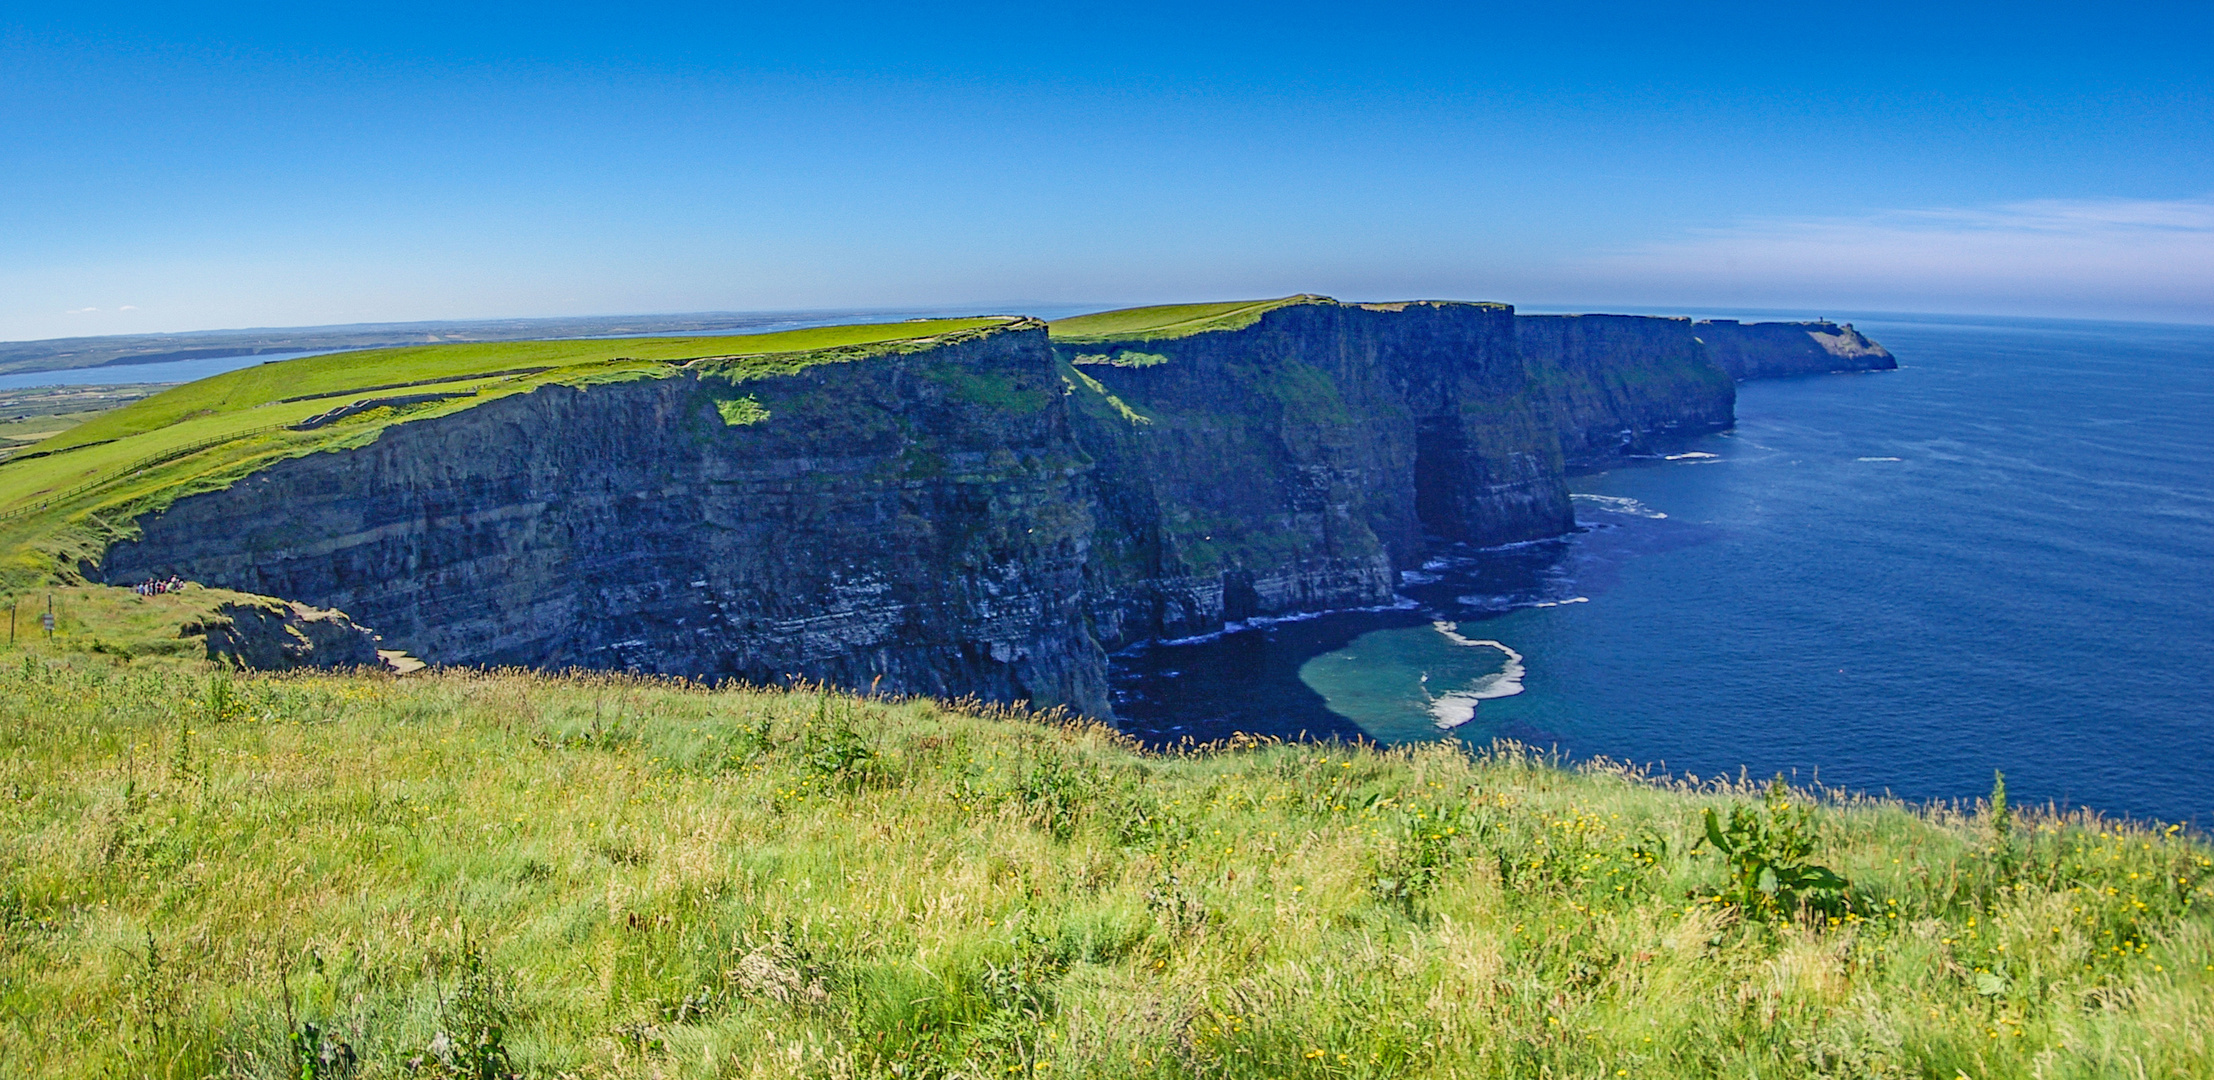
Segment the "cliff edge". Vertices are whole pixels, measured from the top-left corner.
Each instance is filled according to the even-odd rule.
[[[15,560],[56,560],[100,581],[177,577],[344,612],[390,645],[431,663],[604,669],[768,683],[804,678],[892,693],[1027,701],[1107,717],[1106,652],[1139,641],[1212,632],[1257,617],[1393,604],[1399,577],[1440,545],[1488,546],[1557,535],[1575,527],[1564,477],[1732,422],[1734,377],[1892,363],[1880,346],[1836,324],[1749,324],[1617,316],[1518,316],[1508,305],[1438,301],[1357,304],[1307,296],[1127,310],[1046,323],[1011,317],[860,326],[742,337],[448,346],[289,361],[186,385],[106,415],[38,460],[0,464],[0,527]],[[226,615],[271,632],[209,641],[210,653],[265,665],[367,661],[351,624],[299,609]]]

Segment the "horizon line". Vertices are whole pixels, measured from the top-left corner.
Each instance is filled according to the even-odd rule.
[[[1034,317],[1028,309],[1061,310],[1085,314],[1157,306],[1235,301],[1174,300],[1147,302],[1024,302],[843,306],[675,311],[634,311],[554,315],[492,315],[436,319],[401,319],[338,323],[241,326],[0,340],[0,346],[31,345],[79,341],[92,342],[131,338],[175,338],[226,334],[416,328],[514,323],[569,323],[595,320],[759,318],[858,315],[916,315],[953,313]],[[1802,321],[1820,305],[1762,306],[1715,303],[1660,304],[1642,303],[1612,304],[1530,303],[1451,297],[1394,297],[1386,299],[1365,298],[1344,303],[1393,303],[1428,300],[1506,304],[1520,314],[1607,314],[1652,315],[1667,313],[1735,311],[1747,315],[1797,316]],[[1817,318],[1931,319],[2004,319],[2017,321],[2175,326],[2214,326],[2214,320],[2021,315],[2001,312],[1859,308],[1842,305]],[[1260,301],[1273,297],[1234,298]]]

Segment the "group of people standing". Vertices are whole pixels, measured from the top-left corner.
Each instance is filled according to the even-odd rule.
[[[160,595],[180,591],[187,583],[173,574],[167,580],[151,579],[141,584],[133,586],[134,592],[142,596]]]

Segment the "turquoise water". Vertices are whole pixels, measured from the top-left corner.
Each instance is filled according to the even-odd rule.
[[[1406,608],[1278,623],[1196,644],[1142,648],[1117,658],[1118,711],[1133,734],[1163,743],[1244,731],[1399,742],[1452,736],[1481,744],[1499,736],[1703,776],[1744,770],[1917,799],[1976,797],[2003,768],[2015,800],[2087,805],[2112,813],[2214,824],[2214,366],[2214,328],[2053,322],[1855,320],[1901,358],[1901,371],[1742,384],[1737,429],[1683,446],[1678,456],[1575,479],[1580,534],[1502,551],[1447,551],[1403,588]],[[1488,694],[1450,734],[1437,721],[1462,718],[1468,694]]]

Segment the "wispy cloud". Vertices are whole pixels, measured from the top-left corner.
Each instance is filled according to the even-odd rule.
[[[1849,218],[1757,220],[1590,260],[1587,271],[1616,281],[1659,280],[1709,293],[1912,307],[1971,302],[1986,310],[1995,302],[2026,309],[2057,306],[2053,314],[2078,314],[2094,309],[2214,319],[2214,197],[2177,200],[2036,200],[1989,207],[1897,210]]]
[[[86,308],[69,309],[65,314],[72,315],[78,315],[94,313],[98,313],[100,309],[96,307],[84,307]]]

